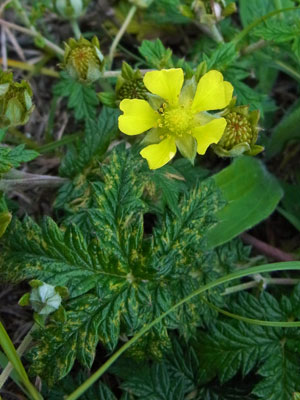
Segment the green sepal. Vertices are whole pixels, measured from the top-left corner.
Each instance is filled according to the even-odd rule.
[[[142,141],[141,144],[142,145],[147,145],[160,143],[161,139],[162,141],[161,134],[157,128],[152,128],[145,136]]]
[[[69,291],[67,287],[63,286],[55,286],[55,291],[64,299],[65,299],[69,297]]]
[[[0,238],[3,236],[7,228],[11,221],[12,217],[11,213],[7,211],[3,211],[5,212],[0,212]]]
[[[195,138],[190,135],[187,135],[183,138],[176,138],[176,144],[182,156],[186,158],[193,164],[197,153],[197,142]]]
[[[264,152],[264,147],[259,145],[255,145],[251,147],[250,151],[249,151],[245,153],[247,155],[254,156],[262,152],[263,150]]]
[[[215,153],[216,154],[220,157],[234,157],[241,156],[242,154],[250,152],[250,146],[248,143],[244,142],[236,145],[229,150],[227,150],[218,145],[212,145],[212,147]]]
[[[51,315],[51,318],[58,322],[64,323],[67,319],[67,314],[65,308],[62,306],[60,306],[58,310]]]
[[[28,292],[26,293],[19,299],[18,304],[21,306],[29,306],[30,304],[30,293]]]
[[[43,285],[43,282],[39,280],[35,279],[34,279],[30,281],[29,284],[31,287],[31,288],[35,289],[33,288],[37,288]]]

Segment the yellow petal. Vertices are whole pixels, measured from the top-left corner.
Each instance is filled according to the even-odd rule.
[[[230,103],[232,96],[233,90],[233,86],[228,82],[223,80],[223,76],[219,71],[211,70],[202,77],[199,82],[197,88],[195,96],[193,102],[192,107],[195,113],[196,112],[214,110],[221,109],[225,107]]]
[[[184,77],[183,70],[180,68],[174,69],[165,69],[158,71],[153,71],[146,73],[144,79],[144,83],[147,89],[152,93],[161,97],[167,101],[170,105],[176,105],[178,102],[180,92],[183,85]]]
[[[147,160],[150,169],[157,169],[163,166],[174,157],[176,153],[176,149],[175,140],[173,137],[170,137],[165,139],[158,144],[150,145],[146,147],[140,152],[141,156]]]
[[[159,115],[156,111],[153,110],[147,101],[139,99],[126,99],[121,101],[120,105],[120,109],[125,113],[118,118],[120,131],[128,135],[137,135],[142,133],[155,126]]]
[[[205,125],[197,127],[193,131],[192,135],[196,138],[197,142],[197,152],[202,155],[206,153],[207,148],[213,143],[218,143],[221,138],[226,127],[227,121],[223,118],[217,118]]]

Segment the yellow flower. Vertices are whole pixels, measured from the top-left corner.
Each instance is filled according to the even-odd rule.
[[[184,74],[181,68],[167,70],[152,71],[145,74],[144,81],[145,86],[154,96],[150,95],[151,106],[146,100],[138,99],[125,99],[120,104],[120,109],[125,113],[119,117],[119,130],[128,135],[137,135],[151,129],[144,140],[147,144],[151,143],[140,152],[143,158],[147,159],[150,169],[160,168],[174,157],[178,148],[183,156],[193,161],[197,152],[203,156],[211,143],[218,143],[222,136],[226,126],[226,120],[216,115],[212,115],[206,112],[225,108],[231,101],[233,90],[232,84],[223,80],[221,72],[212,70],[205,74],[200,80],[197,86],[193,80],[188,80],[184,86]]]

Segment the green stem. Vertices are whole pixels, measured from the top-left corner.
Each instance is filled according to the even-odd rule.
[[[298,7],[288,7],[290,8],[278,9],[280,10],[275,10],[255,20],[241,31],[238,35],[234,38],[233,43],[237,44],[238,43],[246,36],[247,36],[250,31],[257,26],[268,19],[272,17],[281,13],[291,11],[297,10],[300,8]]]
[[[34,149],[35,151],[38,147],[38,143],[37,143],[33,140],[26,137],[25,134],[20,131],[16,128],[14,127],[12,127],[8,129],[8,132],[11,137],[18,140],[15,142],[24,144],[30,149]]]
[[[24,8],[21,4],[19,0],[13,0],[14,7],[17,12],[21,18],[25,26],[26,26],[31,30],[34,32],[37,32],[36,28],[32,25],[28,17],[26,12],[25,12]]]
[[[8,359],[12,364],[19,376],[21,381],[33,400],[42,400],[43,398],[37,390],[32,384],[29,379],[23,365],[17,352],[4,327],[0,321],[0,345],[2,348]]]
[[[282,321],[284,322],[278,321],[268,321],[260,320],[249,318],[226,311],[218,307],[204,299],[203,300],[209,307],[222,314],[231,318],[244,322],[254,325],[272,327],[291,328],[300,327],[300,321],[287,321],[289,322]]]
[[[110,69],[112,64],[115,53],[115,51],[118,45],[133,17],[137,9],[137,6],[133,5],[130,9],[123,23],[114,40],[110,48],[109,54],[108,57],[108,68]]]
[[[56,141],[51,142],[42,146],[36,148],[36,149],[39,153],[44,154],[52,151],[60,147],[73,142],[77,140],[79,138],[83,136],[83,133],[81,132],[77,133],[71,134],[65,136],[61,139]]]
[[[299,82],[300,82],[300,73],[289,65],[279,60],[276,60],[275,63],[275,68],[277,65],[277,67],[288,75],[289,75],[293,78]]]
[[[20,345],[17,349],[17,354],[19,355],[20,359],[24,353],[29,346],[32,340],[32,336],[31,335],[35,328],[35,324],[33,326],[26,335]],[[2,372],[0,376],[0,392],[6,381],[10,375],[13,369],[13,366],[11,362],[8,362],[8,363]]]
[[[99,379],[116,360],[142,336],[169,314],[188,301],[210,289],[230,281],[250,275],[268,272],[284,270],[300,270],[300,262],[287,262],[268,264],[237,271],[207,284],[191,293],[190,295],[181,300],[170,308],[169,310],[165,312],[148,324],[142,329],[110,357],[104,364],[81,385],[72,393],[64,400],[76,400],[95,382]]]
[[[70,21],[71,26],[75,37],[77,39],[79,39],[82,35],[77,19],[73,18]]]
[[[299,283],[300,279],[282,278],[264,278],[261,280],[255,280],[230,287],[226,288],[222,295],[227,295],[241,291],[250,289],[258,286],[262,283],[269,285],[295,285]]]
[[[61,58],[64,54],[64,50],[49,40],[42,36],[39,32],[23,27],[0,18],[0,25],[2,25],[14,30],[21,32],[33,37],[42,39],[46,47],[47,47],[53,51]]]

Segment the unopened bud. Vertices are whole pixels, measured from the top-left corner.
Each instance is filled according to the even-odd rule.
[[[31,292],[29,300],[31,304],[34,311],[41,315],[47,315],[59,309],[61,305],[62,299],[60,295],[54,286],[42,282],[39,286],[33,288]]]
[[[24,80],[20,83],[13,81],[13,74],[9,72],[0,71],[0,128],[21,125],[25,124],[28,120],[30,115],[33,110],[32,99],[32,91],[29,83]]]
[[[139,70],[134,71],[126,62],[123,62],[121,75],[118,78],[116,86],[116,92],[118,100],[129,99],[147,99],[147,94],[148,92],[144,84],[142,75]]]
[[[104,58],[100,50],[100,45],[96,36],[90,41],[81,37],[78,41],[72,38],[65,45],[65,49],[64,62],[62,65],[72,78],[82,81],[87,82],[91,82],[95,81],[100,78],[104,65]]]
[[[264,150],[263,146],[256,145],[258,134],[258,130],[259,110],[249,112],[249,106],[235,106],[236,99],[233,99],[227,110],[223,113],[223,117],[226,119],[227,123],[223,136],[217,145],[213,145],[213,148],[216,154],[223,157],[234,157],[243,154],[252,155],[252,156],[257,154]]]
[[[153,1],[154,0],[129,0],[129,2],[135,5],[140,8],[148,8],[150,6]]]
[[[67,19],[72,18],[77,18],[84,14],[87,7],[90,1],[91,0],[53,0],[53,3],[54,11],[62,17]]]

